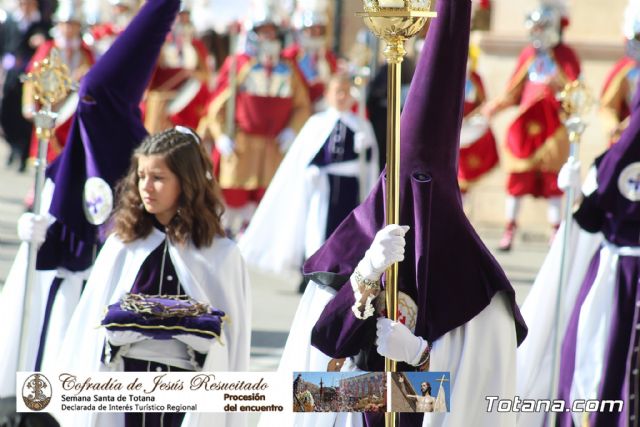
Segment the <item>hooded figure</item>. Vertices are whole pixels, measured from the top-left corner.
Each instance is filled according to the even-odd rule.
[[[46,369],[55,363],[62,339],[79,298],[100,241],[98,234],[100,226],[110,216],[113,199],[112,189],[128,169],[131,153],[147,134],[142,122],[138,106],[152,73],[161,47],[178,11],[179,0],[148,0],[132,23],[84,78],[78,93],[80,100],[64,150],[47,171],[48,180],[43,191],[42,214],[48,217],[34,220],[33,214],[25,220],[37,229],[42,221],[51,223],[46,232],[46,238],[38,252],[37,267],[32,294],[28,328],[28,358],[23,365],[29,369]],[[0,298],[0,302],[6,307],[15,307],[5,319],[5,326],[0,333],[0,348],[17,350],[0,352],[0,376],[3,380],[0,396],[15,394],[15,373],[19,364],[17,358],[26,268],[27,245],[23,245],[17,255]]]
[[[354,314],[354,287],[376,281],[358,272],[367,258],[373,269],[382,272],[390,262],[372,260],[372,249],[386,237],[393,242],[406,233],[403,242],[407,249],[399,266],[399,317],[407,326],[386,320],[378,321],[378,351],[385,335],[386,354],[413,364],[399,364],[398,371],[415,370],[415,365],[424,366],[431,345],[431,370],[450,371],[454,380],[452,402],[465,410],[429,416],[439,425],[468,425],[470,417],[474,417],[475,425],[497,426],[515,424],[515,416],[487,411],[485,395],[513,396],[515,392],[515,348],[526,336],[526,327],[515,302],[515,293],[503,271],[476,234],[463,212],[457,180],[458,143],[461,123],[468,47],[471,3],[457,0],[441,0],[437,5],[438,16],[431,24],[423,53],[418,64],[401,119],[400,194],[400,223],[411,226],[409,230],[397,226],[381,230],[385,225],[384,173],[366,200],[350,214],[325,243],[305,264],[302,272],[312,282],[307,292],[321,294],[325,300],[330,299],[313,327],[311,342],[321,353],[336,358],[352,357],[359,369],[375,371],[383,369],[384,358],[376,351],[376,316],[371,312]],[[422,414],[403,414],[400,418],[400,426],[422,424]],[[367,415],[368,422],[382,423],[381,415]],[[322,357],[311,350],[306,360],[318,360]],[[310,304],[309,317],[317,315],[318,307]],[[392,342],[398,330],[405,338]],[[338,290],[333,298],[326,298],[332,293],[326,289]],[[464,391],[473,390],[473,396],[463,396]],[[407,355],[399,358],[392,349]],[[415,351],[407,350],[410,341]],[[294,321],[294,328],[301,329]]]
[[[539,365],[530,355],[544,352],[545,344],[538,339],[540,334],[555,329],[562,334],[560,340],[561,344],[558,393],[556,397],[572,403],[579,399],[600,399],[617,402],[610,408],[602,407],[602,411],[586,414],[580,412],[559,414],[557,426],[565,427],[587,424],[593,426],[628,426],[639,416],[635,401],[640,391],[638,372],[638,348],[640,344],[640,319],[638,312],[640,297],[640,179],[640,98],[637,94],[632,104],[629,125],[623,132],[618,142],[596,160],[583,185],[584,198],[573,218],[578,226],[573,234],[581,234],[569,268],[569,279],[561,312],[561,319],[554,322],[547,320],[551,315],[545,311],[550,299],[539,295],[555,295],[556,280],[538,280],[543,274],[542,270],[523,307],[525,317],[536,313],[536,321],[549,325],[546,331],[537,331],[541,327],[536,323],[535,341],[527,342],[530,350],[518,355],[519,374]],[[525,377],[519,379],[519,396],[537,398]],[[517,425],[541,425],[537,423],[521,423]],[[546,260],[544,265],[554,261]]]

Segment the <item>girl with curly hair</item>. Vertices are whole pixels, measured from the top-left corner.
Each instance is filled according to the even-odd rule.
[[[118,185],[118,202],[113,218],[113,232],[100,252],[63,347],[74,352],[74,369],[88,370],[161,371],[242,371],[248,369],[250,342],[250,315],[249,286],[244,262],[234,242],[225,237],[220,222],[223,206],[218,185],[212,175],[212,165],[196,134],[189,128],[177,127],[147,137],[134,152],[129,172]],[[184,413],[128,413],[110,425],[193,425],[193,419],[183,421]],[[227,416],[221,425],[239,425]],[[198,414],[205,417],[224,417],[224,414]],[[98,414],[102,416],[123,416],[119,414]],[[102,328],[93,328],[101,322]]]

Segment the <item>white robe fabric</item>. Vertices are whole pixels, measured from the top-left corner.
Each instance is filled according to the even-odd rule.
[[[223,325],[222,344],[216,341],[211,345],[202,371],[247,371],[249,366],[251,327],[251,307],[248,274],[242,257],[235,243],[225,238],[216,238],[210,247],[197,249],[191,243],[184,245],[169,244],[169,255],[185,293],[198,301],[206,302],[225,312],[229,319]],[[104,328],[98,328],[104,314],[105,307],[116,302],[130,290],[142,264],[149,254],[165,240],[165,234],[155,229],[148,237],[124,245],[114,234],[107,240],[97,259],[81,300],[73,316],[59,356],[58,370],[72,372],[86,372],[109,370],[100,361],[106,333]],[[116,427],[124,425],[124,419],[121,414],[86,414],[56,414],[63,427],[74,426],[81,427],[104,426]],[[227,414],[191,413],[185,417],[182,426],[208,426],[212,425],[233,427],[246,425],[246,414]],[[111,369],[122,370],[121,364]]]
[[[575,305],[577,296],[583,282],[592,259],[599,249],[604,239],[601,233],[594,234],[583,231],[573,219],[568,243],[567,280],[566,288],[562,290],[558,319],[556,319],[556,308],[558,304],[558,288],[560,284],[560,264],[562,247],[564,243],[564,231],[566,224],[562,224],[528,295],[521,308],[521,312],[528,327],[528,336],[518,349],[517,356],[517,395],[523,399],[550,399],[552,392],[552,369],[555,332],[561,333],[556,351],[556,362],[558,369],[562,343],[565,335],[568,322]],[[539,427],[544,424],[545,412],[524,412],[518,414],[518,427]],[[589,351],[594,353],[598,352],[593,341]],[[596,368],[591,365],[588,376],[592,376]]]
[[[497,396],[501,399],[513,399],[515,395],[516,379],[516,353],[517,341],[514,321],[509,298],[501,292],[493,296],[489,305],[467,323],[447,333],[432,343],[430,368],[431,372],[450,372],[450,412],[425,414],[422,427],[468,427],[471,419],[473,427],[516,427],[516,414],[512,412],[498,413],[494,402],[493,412],[487,412],[488,404],[485,396]]]
[[[28,323],[24,326],[27,331],[27,339],[25,359],[21,364],[18,358],[23,311],[28,253],[28,243],[22,243],[17,253],[0,296],[0,305],[5,308],[3,319],[3,328],[0,328],[0,358],[0,398],[16,395],[16,380],[15,375],[20,365],[29,371],[34,369],[40,341],[46,306],[52,282],[57,277],[63,278],[52,307],[42,361],[42,370],[48,369],[55,362],[64,334],[67,329],[73,312],[80,298],[83,282],[88,276],[89,271],[71,272],[63,269],[55,270],[36,270],[33,283],[29,290],[31,303],[28,308]],[[43,189],[40,215],[47,215],[53,193],[54,185],[52,181],[47,180]]]
[[[570,398],[572,402],[578,399],[588,400],[597,399],[601,378],[605,371],[605,359],[611,326],[616,309],[615,295],[617,291],[617,280],[620,256],[631,256],[640,257],[640,248],[620,248],[606,243],[600,250],[599,259],[599,268],[590,290],[586,297],[580,310],[576,342],[575,366],[573,380],[571,385]],[[577,425],[582,422],[583,414],[572,413],[574,421]]]
[[[369,192],[378,178],[378,157],[376,140],[370,123],[351,112],[339,112],[333,108],[314,115],[306,122],[281,163],[251,221],[249,226],[239,241],[239,247],[248,264],[261,270],[278,273],[291,277],[298,276],[303,260],[314,253],[323,244],[328,208],[329,186],[327,173],[345,176],[354,176],[364,180],[363,187]],[[342,121],[361,138],[363,144],[356,144],[356,151],[371,148],[374,152],[369,162],[355,160],[351,162],[337,163],[320,168],[309,165],[332,132],[338,119]]]

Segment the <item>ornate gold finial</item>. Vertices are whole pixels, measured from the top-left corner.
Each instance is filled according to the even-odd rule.
[[[576,80],[566,84],[558,96],[562,109],[566,115],[564,123],[569,135],[570,142],[574,143],[579,142],[581,136],[586,128],[586,124],[583,118],[594,105],[594,99],[591,92],[581,80]]]
[[[582,80],[575,80],[574,81],[567,83],[559,95],[559,99],[561,103],[563,111],[570,116],[584,116],[591,108],[593,106],[594,100],[590,90],[586,86]]]
[[[72,82],[69,70],[67,66],[61,59],[58,50],[53,48],[48,57],[41,61],[34,64],[34,70],[26,75],[23,81],[29,81],[33,84],[34,92],[34,99],[38,102],[49,108],[55,103],[64,99],[72,88]]]
[[[377,37],[384,39],[387,43],[384,54],[389,63],[401,63],[405,54],[404,41],[416,35],[424,26],[429,18],[438,15],[430,10],[431,6],[431,0],[363,0],[364,6],[364,12],[356,15],[363,17],[365,24]]]

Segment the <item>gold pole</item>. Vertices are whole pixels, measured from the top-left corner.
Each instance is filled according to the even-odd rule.
[[[387,44],[384,53],[388,66],[388,89],[387,98],[388,102],[387,123],[387,163],[386,198],[385,203],[387,224],[399,224],[400,204],[399,192],[400,168],[400,109],[401,65],[405,54],[404,41],[412,37],[422,29],[430,17],[435,17],[436,13],[431,11],[431,0],[363,0],[365,13],[356,14],[364,18],[365,23],[376,36],[385,40]],[[394,263],[386,272],[386,285],[385,292],[388,318],[397,322],[398,298],[398,264]],[[385,427],[396,427],[396,418],[394,412],[386,412],[385,417]],[[396,372],[396,361],[389,359],[385,359],[385,372]]]
[[[387,224],[399,224],[399,211],[400,147],[400,100],[401,70],[404,53],[403,40],[397,40],[393,43],[389,43],[384,51],[388,62],[387,101],[388,105],[387,116],[387,150],[386,157],[387,169],[386,192],[386,218]],[[392,321],[397,321],[397,295],[398,263],[394,263],[386,272],[386,292],[387,315]],[[385,359],[385,372],[396,372],[396,361],[389,359]]]

